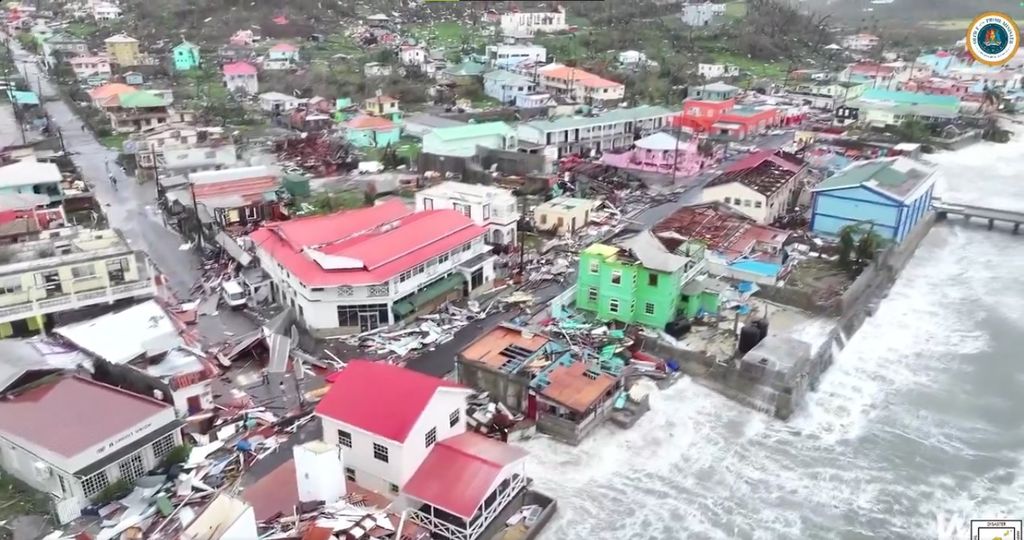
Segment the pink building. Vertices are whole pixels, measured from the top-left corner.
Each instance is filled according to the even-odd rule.
[[[669,133],[659,132],[635,141],[634,148],[626,152],[618,154],[605,153],[602,157],[602,162],[613,167],[659,173],[672,174],[674,168],[676,174],[685,176],[697,174],[704,167],[714,162],[711,156],[704,156],[699,152],[697,139],[683,135],[679,138]]]

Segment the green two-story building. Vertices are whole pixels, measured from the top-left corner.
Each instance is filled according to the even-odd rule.
[[[682,288],[705,271],[705,245],[696,241],[667,241],[656,237],[649,231],[644,231],[613,246],[602,244],[591,245],[580,254],[577,283],[576,308],[596,314],[599,319],[642,325],[654,328],[663,328],[682,314],[690,316],[699,307],[700,297],[683,297]]]

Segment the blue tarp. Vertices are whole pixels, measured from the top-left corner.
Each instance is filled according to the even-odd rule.
[[[8,98],[14,103],[21,105],[39,105],[40,103],[38,96],[34,92],[26,91],[15,91],[7,90]]]

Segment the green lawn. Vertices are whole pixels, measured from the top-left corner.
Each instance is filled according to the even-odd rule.
[[[739,19],[745,17],[747,12],[747,4],[742,0],[726,3],[726,17],[734,19]]]
[[[431,24],[427,23],[418,23],[409,26],[410,34],[419,41],[424,42],[430,45],[445,47],[445,48],[458,46],[465,41],[472,47],[481,47],[487,43],[488,36],[483,35],[484,24],[474,27],[457,21],[446,21]]]
[[[122,150],[124,141],[127,139],[127,136],[122,134],[115,134],[99,138],[99,142],[106,147],[119,152]]]
[[[757,77],[761,77],[777,79],[784,78],[787,71],[787,65],[780,63],[767,63],[751,59],[744,55],[730,52],[717,52],[712,54],[715,61],[719,63],[732,64],[738,66],[742,71],[747,72]]]
[[[87,22],[71,22],[64,29],[64,31],[71,35],[81,38],[87,37],[98,31],[99,28],[95,24]]]

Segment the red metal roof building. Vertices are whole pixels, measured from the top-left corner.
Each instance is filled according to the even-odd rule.
[[[59,520],[64,523],[78,517],[81,511],[102,489],[120,479],[132,481],[158,465],[172,448],[181,443],[180,422],[170,404],[78,376],[58,376],[26,387],[0,400],[0,463],[5,471],[37,490],[55,494]]]
[[[295,307],[300,318],[314,331],[337,333],[368,330],[430,307],[450,297],[483,288],[493,281],[493,256],[483,241],[487,228],[475,224],[470,217],[451,209],[414,212],[398,199],[389,199],[372,207],[269,224],[250,235],[263,268],[275,282],[277,298]]]
[[[438,390],[442,388],[464,388],[455,383],[382,362],[354,360],[334,376],[331,389],[316,408],[316,414],[354,427],[395,442],[404,442]]]
[[[526,451],[472,432],[468,432],[436,443],[425,460],[403,489],[404,496],[423,502],[408,513],[412,521],[450,538],[474,538],[486,528],[497,514],[527,485],[525,466]]]

